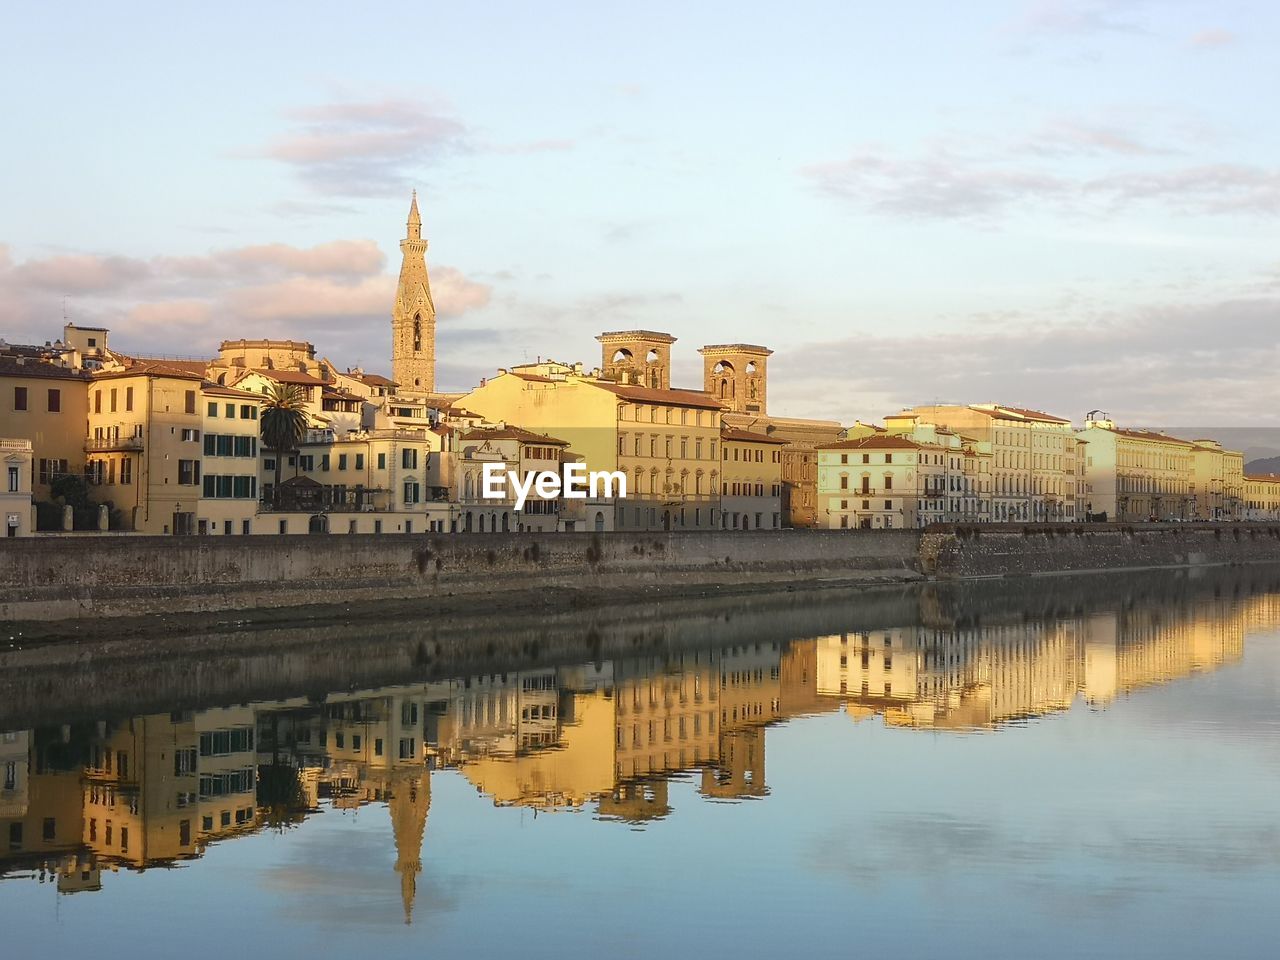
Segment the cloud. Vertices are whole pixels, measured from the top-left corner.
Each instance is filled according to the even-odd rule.
[[[771,362],[770,412],[842,419],[875,419],[909,405],[936,401],[964,403],[995,401],[1033,407],[1078,419],[1088,408],[1106,409],[1122,422],[1156,427],[1178,422],[1209,425],[1248,422],[1280,426],[1280,386],[1272,374],[1280,359],[1274,332],[1280,320],[1280,297],[1254,297],[1197,303],[1156,303],[1124,310],[1086,310],[1063,317],[1028,313],[999,318],[949,317],[945,329],[922,335],[852,334],[849,338],[801,345],[777,354]]]
[[[1280,213],[1280,170],[1235,162],[1127,170],[1109,174],[1086,174],[1062,165],[1052,170],[1037,163],[1008,163],[993,148],[984,155],[941,144],[916,157],[902,157],[876,147],[858,148],[845,159],[802,166],[800,174],[818,193],[872,214],[924,219],[990,219],[1022,208],[1049,205],[1059,212],[1104,216],[1131,205],[1157,203],[1176,214],[1274,216]],[[1107,128],[1059,122],[1023,143],[1024,152],[1118,155],[1141,158],[1160,153],[1158,149]]]
[[[1012,32],[1033,35],[1066,36],[1082,37],[1103,34],[1132,34],[1145,32],[1145,28],[1132,19],[1118,13],[1114,8],[1121,5],[1104,2],[1081,2],[1077,0],[1040,0],[1027,8],[1011,25]]]
[[[1075,156],[1155,156],[1168,154],[1173,151],[1143,142],[1131,133],[1113,126],[1072,118],[1059,118],[1049,122],[1025,142],[1027,152],[1052,157]]]
[[[802,175],[824,195],[861,207],[869,212],[897,216],[951,219],[986,215],[1026,200],[1046,200],[1062,196],[1071,190],[1070,184],[1056,176],[1033,170],[970,162],[941,149],[930,155],[911,159],[902,159],[870,150],[857,151],[844,160],[810,165],[802,169]]]
[[[137,258],[77,253],[14,262],[8,248],[0,244],[0,327],[13,342],[43,342],[59,335],[63,296],[69,296],[71,322],[105,326],[112,331],[112,344],[121,350],[176,355],[212,355],[221,339],[249,336],[319,340],[321,352],[384,368],[389,357],[389,320],[397,282],[378,246],[369,240],[340,240],[309,247],[268,244],[218,250],[200,256]],[[456,320],[489,304],[492,288],[451,266],[431,268],[433,295],[441,321]]]
[[[524,155],[571,150],[575,142],[565,138],[548,137],[528,141],[504,142],[483,137],[437,101],[383,100],[366,102],[338,102],[291,110],[286,116],[291,125],[287,133],[265,147],[265,155],[286,164],[316,194],[351,197],[402,196],[424,179],[424,172],[452,157],[480,153]],[[309,217],[344,211],[344,206],[326,203],[287,202],[276,205],[277,212],[289,217]]]
[[[404,100],[387,100],[372,102],[342,102],[296,109],[288,115],[294,126],[290,132],[267,147],[266,155],[289,165],[304,182],[318,193],[361,197],[405,194],[422,170],[445,157],[471,151],[473,136],[468,127],[439,104]]]
[[[1238,39],[1235,34],[1226,30],[1212,28],[1199,31],[1190,38],[1190,47],[1203,50],[1216,49],[1234,44]]]

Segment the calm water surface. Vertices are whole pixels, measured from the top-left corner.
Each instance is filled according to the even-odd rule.
[[[43,722],[0,734],[0,932],[4,955],[220,958],[250,952],[281,956],[564,956],[1277,957],[1280,945],[1280,594],[1221,578],[1160,593],[1041,582],[1026,609],[937,604],[926,592],[907,598],[897,622],[778,638],[413,681],[376,689],[308,690],[272,702],[214,703],[93,719],[93,704],[77,703],[65,723]]]

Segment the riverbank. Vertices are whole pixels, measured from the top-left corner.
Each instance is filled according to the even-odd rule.
[[[356,605],[394,617],[453,615],[473,610],[539,611],[603,605],[636,597],[677,598],[718,592],[729,594],[828,584],[848,585],[1126,569],[1195,567],[1280,561],[1280,524],[1221,524],[936,526],[923,531],[803,530],[678,533],[388,535],[244,537],[132,537],[16,540],[0,543],[0,618],[13,632],[81,635],[105,618],[137,624],[141,630],[175,629],[181,616],[218,615],[237,625],[339,621]]]
[[[469,611],[388,619],[381,604],[350,607],[344,619],[247,623],[207,616],[172,618],[142,634],[118,620],[98,624],[66,643],[18,639],[13,647],[0,648],[0,729],[70,721],[88,721],[303,696],[322,699],[328,691],[370,689],[437,679],[640,657],[652,666],[685,651],[727,646],[745,650],[760,645],[844,634],[851,637],[889,629],[969,630],[1000,625],[1023,627],[1027,621],[1072,622],[1142,606],[1190,615],[1242,597],[1280,593],[1279,564],[1238,568],[1191,568],[1134,572],[1119,576],[1065,575],[1050,578],[1001,578],[892,584],[863,581],[856,590],[838,586],[686,596],[639,594],[587,609],[473,605]]]

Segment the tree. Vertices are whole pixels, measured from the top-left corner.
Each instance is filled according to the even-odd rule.
[[[272,382],[266,393],[266,402],[260,416],[261,439],[264,448],[275,453],[274,485],[272,491],[272,505],[279,507],[282,464],[284,456],[300,444],[305,435],[307,420],[305,409],[306,395],[300,386]]]

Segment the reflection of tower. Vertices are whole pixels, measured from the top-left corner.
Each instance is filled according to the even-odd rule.
[[[429,394],[434,391],[436,313],[431,294],[425,259],[428,242],[421,237],[421,223],[415,191],[407,224],[407,237],[401,241],[402,263],[392,318],[392,376],[403,395]]]
[[[654,389],[670,390],[670,349],[676,338],[666,333],[643,330],[604,332],[595,338],[602,344],[602,372],[604,376],[625,384],[641,385]]]
[[[764,346],[748,344],[721,344],[704,346],[698,351],[704,357],[704,390],[721,401],[734,412],[764,416],[767,412],[767,359],[773,352]]]
[[[427,769],[399,769],[393,774],[388,802],[397,854],[395,871],[400,874],[401,892],[406,925],[411,923],[417,876],[421,871],[421,850],[430,803],[430,784]]]

